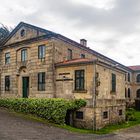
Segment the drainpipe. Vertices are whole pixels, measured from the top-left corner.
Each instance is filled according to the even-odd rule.
[[[94,70],[93,83],[93,96],[92,94],[93,100],[93,110],[94,108],[93,113],[93,130],[96,131],[96,67],[98,60],[99,59],[95,60],[94,65]]]

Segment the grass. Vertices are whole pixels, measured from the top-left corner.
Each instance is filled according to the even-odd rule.
[[[133,114],[136,119],[135,121],[129,121],[117,124],[107,126],[103,128],[98,131],[94,132],[97,134],[106,134],[111,133],[118,130],[131,127],[136,125],[140,124],[140,111],[134,111],[134,113]]]
[[[87,133],[92,134],[90,133],[95,134],[107,134],[112,133],[119,130],[127,128],[140,124],[140,111],[134,111],[134,113],[133,113],[136,119],[135,121],[129,121],[117,124],[111,125],[109,125],[101,129],[96,131],[84,129],[81,129],[66,125],[63,126],[59,125],[55,125],[58,127],[69,130],[70,131],[75,132],[89,134]]]
[[[69,131],[78,133],[89,134],[107,134],[112,133],[119,130],[126,128],[127,128],[140,124],[140,111],[134,111],[134,115],[136,119],[135,121],[130,121],[118,124],[112,125],[107,126],[97,131],[90,130],[86,129],[81,129],[66,125],[59,125],[51,123],[44,119],[34,116],[30,114],[26,114],[14,112],[15,111],[10,111],[11,113],[17,115],[15,116],[19,116],[25,118],[25,119],[39,122],[44,123],[50,126],[53,126],[68,130]]]

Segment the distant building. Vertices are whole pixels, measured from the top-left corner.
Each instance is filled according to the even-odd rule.
[[[74,112],[68,111],[67,114],[66,123],[78,127],[83,128],[98,129],[103,127],[108,124],[113,123],[120,122],[125,120],[125,112],[126,100],[129,104],[133,102],[135,97],[140,97],[140,67],[127,67],[95,51],[87,47],[87,42],[85,39],[81,39],[79,43],[61,35],[35,26],[21,22],[11,33],[0,48],[0,97],[4,97],[45,98],[85,99],[87,102],[87,106]]]

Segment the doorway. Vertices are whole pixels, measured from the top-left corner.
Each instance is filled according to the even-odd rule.
[[[67,110],[66,116],[65,119],[65,123],[68,125],[73,126],[73,111],[71,110]]]
[[[24,98],[28,98],[29,94],[29,77],[22,77],[22,97]]]

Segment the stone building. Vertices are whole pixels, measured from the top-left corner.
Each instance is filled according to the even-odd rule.
[[[93,129],[97,129],[101,128],[106,125],[112,123],[120,122],[125,120],[125,103],[127,97],[128,101],[132,100],[137,96],[131,95],[136,93],[138,89],[139,84],[134,82],[135,76],[140,77],[139,73],[140,69],[137,71],[132,67],[127,67],[87,47],[87,41],[84,39],[80,39],[80,44],[62,35],[25,23],[21,22],[11,33],[2,44],[0,48],[0,97],[14,97],[45,98],[55,98],[78,99],[85,99],[87,102],[87,106],[75,112],[68,111],[66,121],[67,124],[73,125],[77,127],[81,127]],[[136,79],[139,81],[140,79]]]

